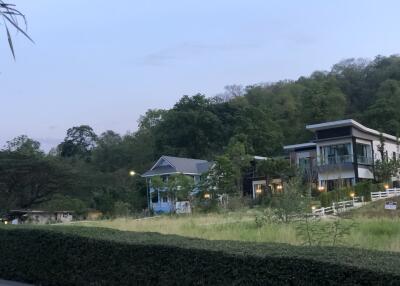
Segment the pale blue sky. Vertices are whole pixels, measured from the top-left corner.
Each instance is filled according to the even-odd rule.
[[[352,0],[333,1],[201,0],[196,1],[70,0],[8,0],[15,3],[28,16],[29,32],[36,44],[29,43],[20,34],[15,37],[17,61],[13,61],[2,29],[0,36],[0,146],[15,136],[25,134],[40,141],[47,150],[62,140],[68,128],[76,125],[87,124],[92,126],[98,134],[108,129],[123,133],[136,130],[138,117],[150,108],[169,108],[184,94],[192,95],[199,92],[212,96],[222,91],[226,84],[250,84],[297,78],[302,75],[308,75],[315,70],[326,70],[342,59],[353,57],[363,57],[372,58],[378,54],[387,55],[399,53],[400,44],[398,12],[400,8],[400,1],[378,1]]]

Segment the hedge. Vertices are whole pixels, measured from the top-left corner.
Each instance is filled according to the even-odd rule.
[[[400,265],[400,258],[398,254],[347,248],[338,248],[298,247],[281,244],[252,243],[229,241],[211,241],[150,233],[135,233],[97,228],[69,227],[56,226],[52,227],[36,227],[2,226],[0,230],[0,278],[44,285],[265,285],[355,285],[359,284],[378,285],[400,285],[400,269],[394,265]]]

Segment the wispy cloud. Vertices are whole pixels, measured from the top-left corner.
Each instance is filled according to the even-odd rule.
[[[141,65],[154,66],[161,66],[166,65],[174,61],[181,60],[189,59],[196,56],[200,56],[205,54],[226,52],[230,52],[249,49],[255,48],[259,45],[255,44],[240,44],[236,43],[230,44],[209,44],[193,43],[187,42],[175,46],[166,48],[146,55],[137,62]]]

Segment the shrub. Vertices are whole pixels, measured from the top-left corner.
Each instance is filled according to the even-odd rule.
[[[342,248],[320,247],[300,247],[278,244],[249,243],[233,241],[211,241],[148,233],[136,233],[94,228],[64,227],[8,227],[0,227],[0,277],[43,285],[169,285],[316,285],[320,284],[335,285],[351,285],[358,284],[381,285],[385,284],[394,285],[400,278],[400,269],[392,266],[400,264],[400,257],[391,253]]]
[[[346,200],[350,200],[351,198],[350,194],[354,192],[353,188],[351,187],[345,187],[347,188],[343,188],[335,190],[329,192],[325,192],[321,193],[319,197],[321,204],[322,207],[327,207],[331,206],[334,202],[337,202]]]
[[[125,202],[119,201],[118,201],[114,203],[113,214],[116,217],[125,217],[129,216],[131,212],[130,211],[129,204]]]
[[[354,187],[354,188],[356,196],[364,197],[364,201],[370,201],[371,199],[371,192],[377,192],[384,191],[384,187],[383,184],[375,184],[370,181],[364,181],[359,183]]]

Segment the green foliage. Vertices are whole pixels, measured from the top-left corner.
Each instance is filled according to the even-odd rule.
[[[371,284],[392,284],[400,278],[399,269],[393,266],[399,264],[399,257],[390,253],[369,251],[346,248],[295,247],[283,244],[248,243],[232,241],[211,241],[150,233],[140,233],[93,228],[61,227],[53,228],[0,228],[0,252],[2,256],[0,263],[0,274],[2,278],[29,282],[42,285],[113,285],[233,285],[238,284],[261,285],[315,285],[319,284],[340,285],[358,285],[367,282]],[[175,273],[168,276],[164,273]]]
[[[40,143],[30,138],[25,135],[21,135],[7,142],[5,150],[9,152],[15,152],[22,155],[29,156],[43,156],[44,152],[40,150]]]
[[[113,212],[112,214],[116,217],[127,217],[129,216],[131,212],[130,211],[130,206],[128,203],[120,201],[116,201],[118,202],[115,202],[113,208]]]
[[[322,192],[319,196],[320,201],[322,207],[327,207],[331,206],[335,202],[343,201],[352,199],[351,194],[354,193],[354,189],[351,187],[344,187],[346,188],[342,188],[335,190],[327,192]]]
[[[39,209],[50,211],[73,211],[78,215],[82,215],[86,213],[88,207],[86,203],[79,199],[66,196],[60,194],[56,194],[48,201],[38,206]]]
[[[94,131],[90,126],[86,125],[80,125],[82,126],[73,127],[67,130],[67,135],[62,143],[58,146],[59,152],[61,157],[77,157],[87,159],[89,159],[92,150],[96,144],[97,136]]]
[[[332,221],[323,221],[322,222],[320,218],[316,218],[311,215],[306,214],[302,218],[297,224],[296,227],[297,236],[302,239],[304,245],[313,246],[330,245],[335,246],[344,244],[344,239],[349,236],[351,231],[356,225],[354,221],[346,221],[343,219],[336,219]]]
[[[257,175],[260,176],[267,176],[271,178],[282,178],[286,180],[296,175],[296,171],[295,168],[290,165],[290,161],[286,159],[280,158],[274,158],[276,159],[271,158],[273,159],[269,159],[259,162],[257,165]]]
[[[72,176],[73,174],[71,168],[56,158],[52,158],[24,155],[17,152],[0,152],[0,209],[21,208],[28,208],[40,203],[47,201],[55,194],[68,191],[73,187]]]
[[[287,223],[294,217],[304,212],[308,203],[308,199],[303,194],[301,184],[297,178],[292,178],[288,183],[284,185],[283,190],[280,194],[274,196],[272,201],[271,206],[275,209],[276,213],[280,220]]]

